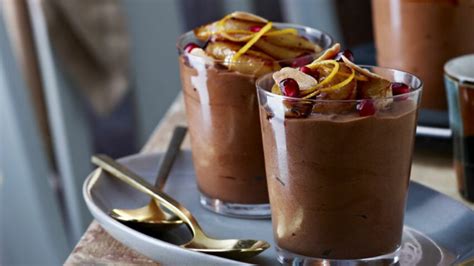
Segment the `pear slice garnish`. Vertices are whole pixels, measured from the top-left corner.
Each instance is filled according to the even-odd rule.
[[[333,59],[340,51],[341,49],[341,47],[339,43],[337,43],[332,46],[332,47],[328,49],[318,58],[313,61],[313,63],[316,62]]]
[[[314,87],[318,84],[317,80],[313,77],[302,72],[296,69],[288,67],[285,67],[278,71],[273,74],[273,78],[276,84],[280,84],[281,81],[288,78],[292,78],[293,79],[298,83],[300,91],[303,92],[310,89]]]
[[[261,23],[268,23],[268,20],[264,18],[251,13],[240,11],[235,11],[229,15],[229,17],[241,20],[243,20]]]
[[[195,48],[191,50],[190,54],[196,56],[204,58],[207,62],[208,61],[212,62],[214,59],[210,56],[201,48]]]
[[[368,80],[363,82],[358,83],[358,87],[359,95],[364,99],[384,99],[375,102],[377,109],[384,109],[388,107],[394,100],[388,97],[392,96],[391,82],[383,77],[376,74],[355,64],[348,59],[342,55],[341,57],[344,63],[351,68],[368,78]]]
[[[240,45],[234,43],[228,42],[212,42],[207,45],[206,50],[207,53],[217,59],[222,61],[221,63],[226,66],[231,70],[239,72],[243,74],[247,74],[251,75],[260,76],[267,73],[279,70],[280,66],[273,58],[261,52],[252,50],[247,51],[246,53],[242,55],[235,61],[231,60],[240,48]]]

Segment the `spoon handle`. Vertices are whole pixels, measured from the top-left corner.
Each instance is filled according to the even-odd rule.
[[[178,202],[168,195],[156,188],[139,176],[127,168],[106,155],[94,155],[92,158],[92,162],[109,173],[113,176],[118,178],[138,190],[151,196],[186,223],[190,228],[194,235],[202,233],[202,230],[196,220],[188,210]]]
[[[155,187],[160,190],[162,190],[165,184],[173,165],[173,163],[180,149],[181,144],[187,132],[187,127],[177,126],[174,130],[170,141],[163,156],[160,159],[158,166],[158,171],[155,183]]]

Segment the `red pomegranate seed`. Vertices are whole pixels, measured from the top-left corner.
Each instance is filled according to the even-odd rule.
[[[309,64],[313,59],[308,53],[304,53],[294,60],[293,61],[291,65],[292,68],[300,67]]]
[[[393,82],[391,85],[393,95],[397,95],[404,94],[410,92],[410,90],[409,86],[403,83],[397,82]]]
[[[319,76],[317,71],[311,69],[311,68],[304,66],[300,67],[299,66],[298,70],[304,73],[313,77],[318,80],[318,76]]]
[[[334,60],[339,61],[337,62],[341,62],[342,60],[342,55],[343,55],[352,62],[354,62],[354,57],[352,52],[348,49],[347,49],[343,51],[338,53],[335,57]]]
[[[255,25],[253,26],[251,26],[250,29],[251,32],[259,32],[262,28],[261,26]]]
[[[374,105],[372,101],[370,100],[364,100],[357,104],[357,107],[356,107],[358,111],[360,116],[370,116],[375,114],[376,110]]]
[[[187,44],[184,48],[184,50],[186,53],[190,53],[194,48],[200,48],[197,44],[193,43],[191,43]]]
[[[299,86],[297,82],[293,79],[291,78],[287,78],[280,81],[279,85],[282,91],[285,96],[294,97],[298,97],[299,95]]]
[[[300,66],[298,70],[308,75],[312,75],[313,74],[313,70],[311,68],[304,66],[301,67]]]

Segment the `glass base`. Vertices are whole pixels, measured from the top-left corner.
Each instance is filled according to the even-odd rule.
[[[223,201],[218,199],[214,199],[200,193],[200,202],[202,206],[211,211],[220,214],[228,216],[240,218],[261,219],[271,218],[271,213],[270,204],[251,204],[231,203]]]
[[[281,264],[286,265],[313,265],[336,266],[348,266],[371,265],[399,265],[400,255],[400,249],[398,249],[394,252],[387,254],[375,257],[349,260],[343,260],[331,259],[319,258],[307,257],[302,255],[296,254],[276,246],[278,256],[278,260]]]

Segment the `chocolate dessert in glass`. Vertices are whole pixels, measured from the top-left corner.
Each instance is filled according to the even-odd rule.
[[[232,216],[255,218],[261,218],[270,216],[258,106],[255,84],[256,79],[264,74],[279,70],[286,65],[296,67],[309,63],[325,49],[333,44],[330,36],[318,30],[291,24],[273,23],[255,15],[243,12],[234,12],[220,20],[197,28],[181,36],[178,41],[180,72],[188,125],[190,131],[193,162],[201,195],[200,201],[203,206],[215,212]]]
[[[280,262],[298,265],[308,263],[344,263],[340,265],[355,265],[361,262],[377,261],[388,263],[397,263],[402,234],[405,205],[408,189],[418,109],[423,81],[413,75],[393,69],[356,65],[350,50],[340,51],[340,45],[336,44],[313,62],[297,69],[288,68],[263,76],[257,81],[267,178],[272,214],[273,231]]]
[[[422,78],[426,88],[423,94],[421,108],[442,111],[447,111],[447,101],[443,81],[443,65],[451,58],[465,54],[474,52],[474,5],[474,1],[470,0],[372,0],[373,23],[378,65],[388,67],[404,69]]]

